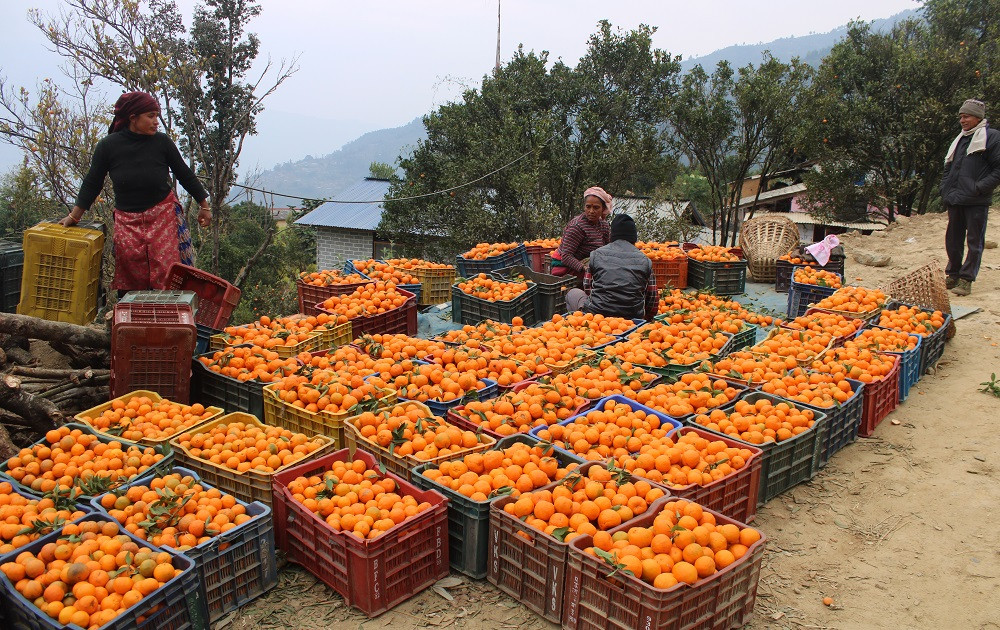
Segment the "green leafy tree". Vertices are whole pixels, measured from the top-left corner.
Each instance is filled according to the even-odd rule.
[[[25,163],[10,170],[0,178],[0,237],[19,238],[20,233],[42,220],[58,217],[62,210],[61,206],[48,197],[38,174]]]
[[[786,64],[766,54],[758,66],[750,64],[735,71],[727,61],[720,61],[710,76],[699,64],[683,77],[679,91],[669,104],[669,120],[674,143],[680,152],[691,157],[708,184],[714,242],[735,244],[738,231],[741,182],[755,171],[765,176],[789,153],[791,137],[811,74],[810,68],[796,59]]]
[[[428,137],[399,162],[403,175],[392,182],[383,216],[378,230],[409,253],[445,258],[483,239],[509,241],[559,234],[566,221],[581,211],[583,190],[590,185],[600,185],[611,191],[646,191],[672,176],[677,162],[667,154],[661,131],[663,103],[675,90],[679,66],[677,60],[651,46],[652,27],[642,26],[626,33],[615,29],[605,21],[589,40],[587,52],[574,69],[559,61],[550,64],[547,53],[526,52],[520,47],[511,61],[484,78],[479,88],[466,90],[461,101],[442,106],[423,119]]]
[[[392,179],[395,175],[395,169],[389,164],[376,161],[369,164],[369,176],[374,178],[383,179]]]

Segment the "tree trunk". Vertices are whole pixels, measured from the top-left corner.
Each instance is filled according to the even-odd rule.
[[[40,432],[48,431],[64,423],[65,418],[55,404],[43,398],[36,397],[22,390],[19,380],[15,377],[7,375],[0,379],[0,407],[10,411],[24,418],[26,425]]]
[[[77,346],[55,341],[50,341],[49,344],[53,349],[69,358],[71,367],[79,369],[89,368],[106,369],[110,367],[110,348],[82,348]]]
[[[6,427],[0,422],[0,459],[5,461],[18,453],[20,449],[18,449],[11,439]]]
[[[35,339],[50,341],[56,341],[68,345],[81,346],[89,348],[110,348],[111,343],[110,336],[108,332],[73,324],[51,321],[28,316],[5,313],[0,313],[0,328],[13,334]]]

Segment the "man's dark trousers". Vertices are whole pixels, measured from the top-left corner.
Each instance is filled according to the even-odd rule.
[[[946,248],[948,259],[946,270],[947,276],[956,276],[971,282],[975,280],[980,267],[984,246],[988,212],[989,208],[986,204],[981,206],[948,206],[947,210],[949,219],[946,234]],[[963,254],[966,241],[968,245],[968,252],[963,265]]]

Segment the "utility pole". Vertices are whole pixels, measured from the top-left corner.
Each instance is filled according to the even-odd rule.
[[[501,62],[501,55],[500,26],[500,0],[498,0],[498,18],[497,41],[495,69],[499,73]]]

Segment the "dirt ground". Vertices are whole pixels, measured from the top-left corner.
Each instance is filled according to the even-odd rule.
[[[971,297],[953,298],[953,304],[980,307],[980,311],[957,321],[957,335],[948,345],[935,373],[922,378],[906,401],[879,426],[872,438],[862,439],[837,454],[815,479],[774,499],[760,510],[755,524],[769,537],[755,612],[748,628],[1000,628],[995,597],[1000,591],[1000,547],[993,522],[1000,504],[1000,434],[992,431],[1000,400],[976,390],[1000,368],[1000,249],[986,250],[983,267]],[[454,585],[439,591],[431,588],[374,620],[344,605],[343,600],[299,567],[289,566],[280,572],[280,587],[221,621],[217,627],[238,630],[273,628],[466,628],[519,629],[556,628],[484,582],[452,574]],[[890,254],[893,262],[886,268],[864,267],[848,258],[847,278],[875,287],[926,263],[933,257],[944,260],[945,216],[937,215],[907,219],[887,232],[867,237],[847,235],[843,239],[848,252],[864,250]],[[988,240],[1000,241],[1000,228],[995,220],[988,230]],[[835,600],[829,608],[821,602],[827,595]]]

